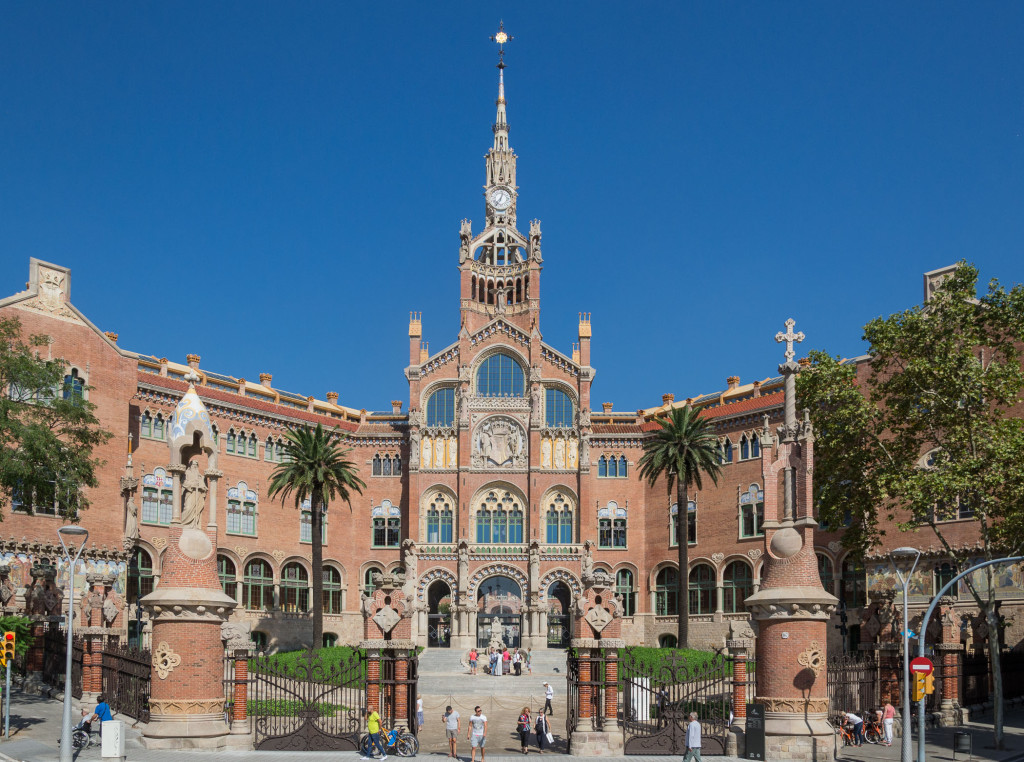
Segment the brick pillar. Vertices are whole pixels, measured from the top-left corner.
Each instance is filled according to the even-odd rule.
[[[605,653],[604,714],[604,727],[606,731],[612,730],[617,726],[618,704],[618,650],[614,648],[608,648]]]
[[[394,690],[398,693],[395,697],[395,713],[394,722],[395,726],[402,725],[408,728],[413,726],[413,719],[410,715],[409,698],[409,692],[405,683],[409,674],[409,651],[402,649],[394,650],[395,665],[394,680],[395,678]]]
[[[380,649],[373,648],[366,651],[367,663],[367,680],[366,689],[367,709],[380,711],[380,679],[381,675],[380,662]]]
[[[233,734],[250,732],[247,712],[248,680],[248,649],[237,649],[234,654],[234,669],[233,706],[231,720],[231,730]]]
[[[734,648],[730,640],[729,647],[733,654],[732,704],[733,706],[734,724],[745,724],[747,696],[747,669],[746,665],[748,659],[745,647]]]
[[[937,667],[942,678],[942,694],[940,708],[940,722],[944,725],[959,724],[959,689],[958,654],[961,649],[960,630],[959,622],[954,610],[954,600],[948,596],[943,596],[939,604],[939,619],[941,626],[941,641],[935,646]]]
[[[590,724],[582,721],[591,719],[591,703],[593,686],[591,684],[591,649],[581,647],[578,651],[579,661],[579,679],[577,717],[577,729],[590,729]]]

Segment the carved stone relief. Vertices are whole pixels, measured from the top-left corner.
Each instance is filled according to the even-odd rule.
[[[167,642],[161,641],[153,653],[153,666],[161,680],[166,679],[169,674],[181,663],[181,656],[173,652],[171,648]]]
[[[518,468],[527,466],[526,440],[524,427],[517,421],[507,416],[493,416],[487,418],[475,428],[473,439],[472,467],[492,469],[506,467]]]

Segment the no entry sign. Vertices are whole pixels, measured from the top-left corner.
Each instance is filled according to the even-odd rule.
[[[934,667],[933,663],[927,657],[915,657],[910,663],[910,672],[921,673],[927,675],[932,674]]]

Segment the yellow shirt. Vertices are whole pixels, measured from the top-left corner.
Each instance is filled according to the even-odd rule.
[[[380,715],[374,710],[369,716],[367,722],[368,732],[372,734],[380,732]]]

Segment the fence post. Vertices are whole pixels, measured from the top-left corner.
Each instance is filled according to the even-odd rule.
[[[748,697],[748,679],[747,670],[748,652],[754,645],[754,641],[747,638],[727,640],[726,646],[731,656],[733,668],[732,681],[732,709],[733,719],[727,731],[726,744],[726,754],[734,756],[741,756],[745,753],[746,713],[746,703],[752,703],[753,696]]]
[[[366,648],[367,669],[366,676],[366,686],[367,710],[380,711],[380,704],[381,650],[378,648]]]
[[[617,720],[618,712],[618,649],[614,647],[607,647],[605,654],[604,710],[604,729],[609,732],[615,732],[618,726]]]
[[[574,730],[591,730],[590,723],[585,723],[584,720],[590,720],[592,716],[592,693],[593,689],[592,676],[591,648],[577,648],[579,660],[579,682],[577,720],[577,726]]]
[[[234,661],[233,700],[230,733],[235,734],[248,734],[250,730],[247,711],[248,681],[248,649],[239,649],[234,652]]]
[[[395,649],[394,654],[395,663],[394,672],[393,698],[395,709],[394,726],[404,725],[408,729],[413,728],[414,720],[410,715],[408,683],[409,665],[409,651],[405,649]]]

